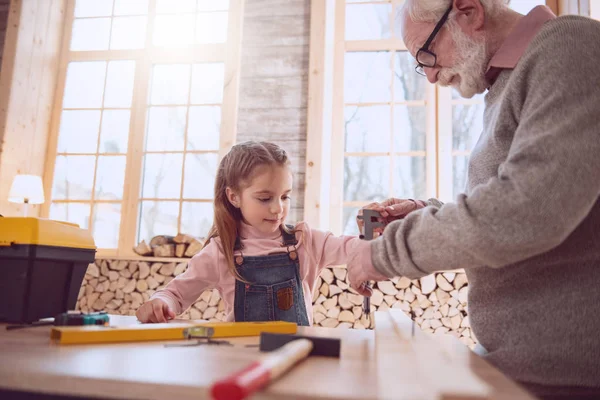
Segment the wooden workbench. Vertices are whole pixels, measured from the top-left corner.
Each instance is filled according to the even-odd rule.
[[[158,399],[173,398],[178,400],[208,398],[208,388],[212,382],[234,372],[257,358],[260,354],[256,346],[258,337],[232,339],[233,346],[164,347],[165,342],[82,345],[58,345],[50,343],[49,336],[50,326],[7,331],[0,324],[0,389],[84,397],[143,399]],[[254,398],[337,399],[371,399],[396,396],[379,393],[374,331],[300,327],[298,333],[342,338],[341,358],[310,357],[258,395]],[[464,362],[485,382],[493,388],[493,399],[532,399],[529,395],[464,346]],[[134,317],[111,316],[111,325],[123,325],[137,323]],[[404,371],[388,369],[387,374],[397,375],[401,382]]]

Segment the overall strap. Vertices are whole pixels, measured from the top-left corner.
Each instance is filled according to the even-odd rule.
[[[298,242],[297,238],[296,240],[295,232],[293,232],[294,226],[292,225],[286,225],[286,227],[293,233],[290,233],[286,232],[283,228],[281,229],[282,233],[283,241],[283,246],[295,246]]]
[[[236,236],[236,238],[234,246],[234,251],[240,251],[243,247],[241,243],[240,237],[238,236]]]

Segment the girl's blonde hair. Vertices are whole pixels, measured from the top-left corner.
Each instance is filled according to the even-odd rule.
[[[221,251],[224,255],[230,272],[239,280],[245,281],[237,272],[233,257],[236,238],[239,233],[240,223],[242,216],[240,209],[233,206],[228,199],[226,193],[227,186],[238,193],[244,188],[250,185],[258,167],[263,166],[289,166],[290,162],[286,152],[276,144],[268,142],[246,141],[233,146],[220,162],[217,172],[214,190],[214,215],[213,224],[207,236],[204,247],[208,245],[211,239],[219,237],[221,244]],[[283,228],[287,230],[284,224]]]

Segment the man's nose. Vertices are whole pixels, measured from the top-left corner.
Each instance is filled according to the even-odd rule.
[[[427,67],[422,68],[424,69],[427,78],[430,83],[435,84],[438,80],[438,78],[439,68],[435,67],[431,68]]]

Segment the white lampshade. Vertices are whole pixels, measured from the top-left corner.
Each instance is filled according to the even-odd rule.
[[[42,181],[39,176],[31,175],[16,175],[13,181],[9,194],[9,202],[18,203],[41,204],[45,201]]]

